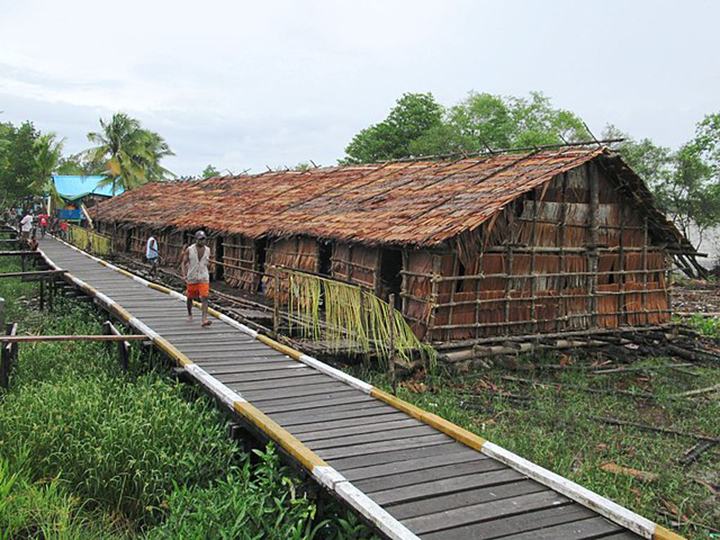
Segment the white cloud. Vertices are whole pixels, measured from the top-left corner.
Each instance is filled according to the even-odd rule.
[[[602,5],[563,1],[538,3],[531,0],[505,2],[372,0],[356,2],[322,0],[257,2],[208,0],[204,2],[129,0],[120,4],[83,0],[4,0],[0,31],[0,108],[3,120],[33,119],[39,127],[68,137],[68,149],[75,151],[85,147],[85,133],[97,128],[97,118],[121,110],[138,117],[148,128],[161,132],[178,154],[166,164],[178,174],[196,174],[209,163],[234,170],[295,163],[309,159],[329,164],[342,156],[343,148],[358,129],[380,120],[403,91],[431,91],[446,105],[461,99],[470,89],[507,94],[524,94],[531,90],[543,90],[560,106],[579,112],[598,133],[608,121],[639,136],[650,136],[664,144],[677,145],[692,135],[694,123],[717,107],[720,79],[716,59],[720,38],[714,28],[720,9],[716,2],[608,1]]]

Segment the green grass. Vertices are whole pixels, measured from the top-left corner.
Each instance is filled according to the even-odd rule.
[[[706,486],[720,486],[720,444],[705,452],[699,460],[689,465],[681,465],[677,459],[696,443],[694,439],[607,425],[592,418],[602,416],[711,436],[720,438],[720,397],[716,394],[693,400],[673,401],[673,394],[720,383],[720,366],[694,366],[681,372],[665,367],[678,360],[655,358],[639,360],[633,365],[650,367],[649,371],[606,375],[593,375],[581,365],[570,366],[564,371],[537,369],[530,373],[495,368],[470,376],[428,376],[422,382],[399,384],[398,396],[454,422],[481,436],[666,526],[678,529],[689,538],[707,540],[720,537],[720,499]],[[633,477],[612,474],[600,469],[607,462],[657,474],[656,481],[644,482]],[[385,375],[359,370],[358,375],[380,387],[390,389]],[[616,393],[617,389],[654,393],[658,399],[638,399]],[[546,386],[508,381],[506,375],[551,384]],[[557,359],[538,358],[535,365],[549,362],[557,364]],[[510,399],[507,393],[526,398]],[[607,395],[590,392],[603,390]]]
[[[129,372],[121,371],[113,348],[98,342],[21,344],[19,361],[13,368],[10,391],[0,393],[0,538],[92,539],[97,538],[233,538],[322,539],[371,538],[373,534],[344,510],[331,504],[319,515],[317,502],[306,497],[299,481],[279,460],[272,445],[251,457],[227,436],[229,418],[194,386],[174,383],[160,357],[133,345]],[[37,285],[0,279],[0,295],[8,299],[8,321],[19,321],[21,331],[50,334],[100,334],[102,319],[91,307],[58,300],[54,314],[35,310]],[[18,264],[0,259],[0,271],[12,271]]]

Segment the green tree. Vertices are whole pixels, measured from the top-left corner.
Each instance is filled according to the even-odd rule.
[[[174,154],[161,136],[156,133],[142,128],[140,122],[123,113],[116,113],[108,123],[100,118],[101,131],[88,133],[88,140],[97,145],[85,151],[84,155],[96,171],[107,176],[99,185],[112,185],[113,195],[120,186],[127,190],[149,181],[164,180],[173,175],[159,164],[163,158]]]
[[[15,200],[32,194],[31,184],[38,178],[38,166],[35,158],[36,148],[36,142],[41,135],[31,122],[27,121],[17,127],[9,123],[0,124],[0,185],[5,204]]]
[[[35,141],[35,150],[36,176],[30,186],[36,193],[41,195],[48,194],[58,203],[60,198],[58,194],[54,183],[52,180],[52,174],[56,171],[62,157],[62,152],[64,144],[64,140],[58,140],[55,133],[51,132],[45,134],[41,134]]]
[[[615,145],[615,149],[638,175],[645,180],[652,192],[658,205],[674,222],[685,236],[691,236],[692,231],[701,243],[705,231],[720,225],[720,183],[718,176],[720,169],[720,122],[717,115],[710,115],[697,124],[695,137],[675,151],[655,144],[649,139],[636,140],[611,125],[607,127],[603,134],[604,138],[625,138],[623,142]]]
[[[529,98],[509,96],[505,97],[486,93],[470,92],[464,100],[447,110],[442,123],[432,128],[410,144],[410,153],[414,155],[437,155],[457,153],[476,153],[491,149],[496,150],[539,146],[586,140],[591,138],[581,119],[570,111],[554,108],[549,98],[540,92],[531,92]]]
[[[214,166],[209,164],[203,171],[202,173],[202,177],[203,179],[208,178],[219,175],[221,173]]]
[[[443,109],[435,100],[431,93],[406,93],[400,98],[385,120],[362,130],[355,136],[345,150],[347,156],[340,162],[344,164],[374,162],[404,158],[411,155],[410,145],[432,128],[441,125]]]

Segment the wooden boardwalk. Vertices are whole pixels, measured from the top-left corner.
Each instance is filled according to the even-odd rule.
[[[67,277],[138,330],[150,336],[155,344],[184,366],[189,374],[222,402],[278,444],[332,494],[352,506],[387,537],[435,539],[589,539],[678,538],[657,525],[625,509],[436,417],[389,396],[312,358],[282,347],[216,312],[211,328],[200,328],[198,310],[194,324],[187,323],[183,296],[154,289],[146,282],[96,260],[50,237],[41,241],[41,249],[50,266],[69,271]]]

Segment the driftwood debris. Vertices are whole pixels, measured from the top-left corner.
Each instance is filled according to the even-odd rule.
[[[588,415],[588,418],[595,421],[612,425],[633,427],[642,430],[680,436],[710,442],[716,444],[720,442],[720,438],[711,437],[701,434],[686,432],[668,428],[663,428],[640,423],[627,421],[608,417]]]
[[[688,397],[706,394],[711,393],[720,392],[720,383],[712,386],[693,390],[677,394],[676,393],[676,397]]]
[[[626,467],[621,466],[611,462],[601,464],[600,468],[607,472],[618,475],[631,476],[645,482],[651,482],[656,480],[659,476],[658,474]]]
[[[700,457],[702,453],[710,449],[716,445],[716,442],[708,441],[703,440],[698,443],[688,450],[683,455],[679,460],[679,464],[686,465],[692,463]]]

